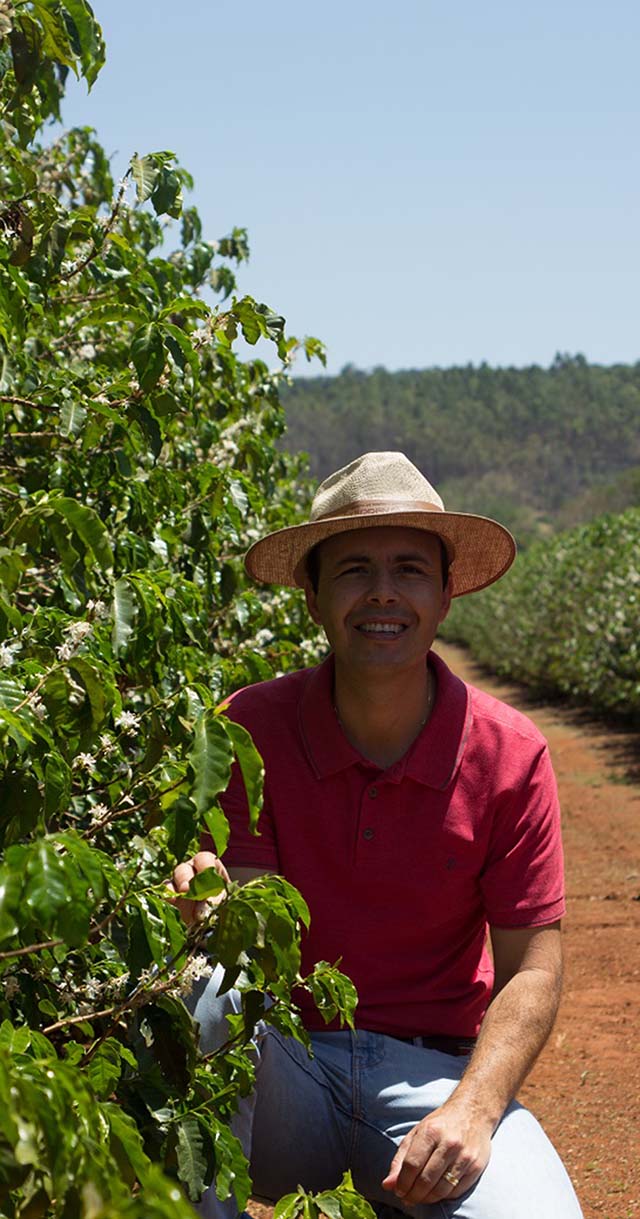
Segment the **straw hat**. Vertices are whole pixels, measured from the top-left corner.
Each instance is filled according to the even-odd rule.
[[[261,582],[300,586],[304,585],[306,556],[315,545],[336,534],[373,527],[392,526],[416,528],[436,535],[442,539],[449,557],[454,597],[483,588],[501,577],[513,561],[516,551],[515,541],[507,529],[495,521],[478,515],[445,511],[442,499],[420,471],[401,452],[379,452],[365,454],[328,477],[319,487],[313,501],[309,522],[276,531],[255,543],[246,554],[245,565],[250,575]]]

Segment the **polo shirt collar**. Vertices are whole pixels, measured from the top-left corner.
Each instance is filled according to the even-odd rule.
[[[472,721],[472,701],[469,689],[448,667],[436,653],[430,651],[429,660],[437,679],[437,698],[431,717],[406,754],[384,773],[388,781],[399,782],[406,776],[426,786],[439,790],[446,788],[455,776],[463,757]],[[334,663],[332,654],[319,666],[309,671],[299,703],[299,727],[306,752],[318,778],[325,778],[355,765],[363,766],[380,774],[379,768],[365,758],[350,744],[338,721],[333,702],[334,690]]]

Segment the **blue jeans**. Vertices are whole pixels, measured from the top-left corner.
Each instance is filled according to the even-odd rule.
[[[335,1187],[346,1169],[351,1169],[355,1186],[376,1207],[381,1204],[403,1211],[402,1202],[381,1187],[396,1149],[405,1134],[428,1113],[443,1104],[462,1075],[467,1060],[371,1032],[323,1032],[312,1035],[314,1057],[310,1059],[304,1047],[262,1023],[256,1027],[257,1081],[254,1095],[241,1101],[233,1127],[250,1162],[255,1195],[273,1201],[301,1186],[314,1192]],[[564,1166],[535,1118],[515,1101],[507,1109],[493,1137],[491,1160],[478,1182],[461,1198],[406,1209],[416,1219],[568,1219],[581,1219],[582,1212]],[[201,1029],[201,1048],[206,1054],[227,1040],[226,1013],[240,1010],[239,992],[217,993],[220,974],[195,989],[189,1006]],[[199,1207],[205,1219],[235,1219],[236,1209],[233,1199],[221,1204],[210,1188]]]

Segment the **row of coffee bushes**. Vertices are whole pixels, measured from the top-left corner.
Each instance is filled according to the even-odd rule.
[[[538,544],[519,557],[510,572],[495,585],[474,596],[455,601],[444,633],[448,639],[467,643],[475,657],[493,671],[522,682],[541,693],[566,695],[599,711],[640,719],[640,508],[633,508],[620,515],[609,515]]]

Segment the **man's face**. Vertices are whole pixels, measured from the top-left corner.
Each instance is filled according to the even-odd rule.
[[[336,664],[355,670],[377,668],[401,670],[423,665],[439,624],[446,617],[451,601],[450,586],[442,587],[441,552],[438,537],[416,529],[395,527],[372,527],[337,535],[319,545],[319,579],[317,593],[307,579],[305,586],[308,609],[314,621],[322,625],[336,657]]]

